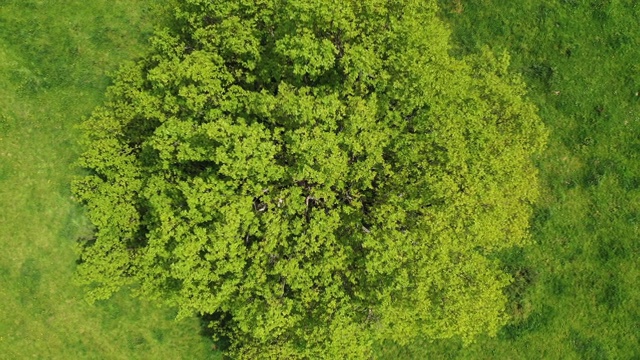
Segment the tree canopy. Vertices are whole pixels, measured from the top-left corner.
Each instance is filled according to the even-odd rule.
[[[448,30],[438,18],[434,0],[371,0],[325,1],[303,0],[183,0],[176,6],[174,26],[155,34],[149,56],[121,68],[108,92],[108,101],[84,123],[86,149],[79,163],[88,173],[74,182],[74,194],[87,208],[96,236],[80,245],[79,278],[90,286],[91,299],[104,299],[124,286],[131,286],[138,295],[177,307],[181,316],[210,315],[218,333],[230,339],[229,355],[240,358],[370,358],[373,343],[391,341],[403,344],[419,336],[434,338],[460,336],[468,342],[481,333],[494,334],[505,321],[503,288],[511,281],[494,258],[497,251],[526,244],[531,206],[537,196],[537,178],[532,156],[543,148],[546,132],[518,77],[508,72],[509,58],[484,49],[462,59],[451,56]]]

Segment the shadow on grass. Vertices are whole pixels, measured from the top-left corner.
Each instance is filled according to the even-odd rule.
[[[523,320],[518,322],[506,325],[499,334],[499,338],[507,340],[514,340],[526,334],[539,331],[543,328],[549,325],[555,316],[554,310],[549,306],[544,305],[538,310],[533,312]]]
[[[574,350],[579,356],[580,359],[599,360],[609,359],[606,352],[601,344],[596,340],[592,338],[584,336],[577,331],[572,329],[569,334],[569,342],[572,346]]]
[[[37,263],[36,259],[29,258],[21,265],[20,272],[21,286],[23,290],[21,293],[21,299],[23,303],[34,296],[37,292],[40,286],[42,275],[40,268]]]

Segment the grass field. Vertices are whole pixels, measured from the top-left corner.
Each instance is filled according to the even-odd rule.
[[[640,215],[640,3],[634,0],[538,0],[504,1],[494,0],[460,1],[441,0],[442,14],[452,26],[456,54],[465,54],[487,44],[496,51],[506,50],[512,55],[512,69],[523,74],[530,89],[530,98],[539,106],[541,115],[551,131],[549,148],[539,162],[544,183],[543,197],[533,222],[535,244],[524,250],[505,255],[505,264],[516,280],[510,289],[512,322],[494,339],[481,339],[473,345],[464,349],[458,341],[420,343],[406,349],[387,348],[386,358],[419,359],[640,359]]]
[[[512,54],[512,69],[523,74],[530,88],[531,97],[551,131],[550,145],[539,163],[544,184],[543,196],[533,221],[535,243],[529,248],[504,255],[505,265],[516,280],[509,290],[512,321],[496,338],[483,338],[466,348],[457,341],[422,342],[403,349],[387,347],[380,356],[389,359],[640,359],[640,241],[640,3],[634,0],[524,0],[511,2],[494,0],[442,0],[442,15],[451,23],[456,54],[475,51],[483,45]],[[203,359],[215,357],[209,340],[199,336],[200,327],[195,319],[175,324],[172,313],[129,298],[125,293],[107,302],[89,306],[72,280],[75,257],[72,243],[88,229],[83,216],[70,197],[69,182],[75,171],[72,166],[77,153],[75,125],[102,101],[109,73],[122,61],[140,56],[157,14],[151,0],[106,1],[0,0],[0,247],[0,359],[44,358],[49,359]]]
[[[74,240],[87,229],[81,212],[70,197],[69,182],[75,171],[72,166],[77,154],[75,126],[102,100],[108,81],[107,72],[114,70],[120,62],[141,55],[151,30],[153,1],[106,1],[102,0],[82,1],[77,0],[55,1],[0,1],[0,248],[0,336],[0,359],[212,359],[211,343],[199,335],[200,328],[197,319],[175,323],[171,313],[134,300],[123,294],[108,302],[90,305],[83,300],[83,291],[72,282],[75,261]]]

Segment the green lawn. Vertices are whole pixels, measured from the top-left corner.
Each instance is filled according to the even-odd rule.
[[[211,343],[199,335],[200,328],[197,319],[175,323],[171,313],[134,300],[123,294],[108,302],[90,305],[83,300],[83,291],[72,282],[75,261],[74,240],[88,231],[82,214],[71,198],[69,183],[76,170],[72,166],[78,153],[75,126],[101,101],[108,82],[107,72],[114,70],[120,62],[140,56],[151,30],[151,22],[154,18],[151,0],[106,1],[102,0],[82,1],[76,0],[56,1],[0,0],[0,248],[0,344],[0,359],[199,359],[212,358]]]
[[[387,358],[428,359],[640,359],[640,218],[640,2],[633,0],[539,0],[503,1],[495,0],[461,1],[441,0],[442,14],[451,25],[456,46],[453,51],[459,54],[477,50],[483,43],[498,51],[507,50],[512,56],[512,69],[523,74],[530,88],[530,98],[539,106],[541,115],[551,131],[550,146],[539,162],[544,183],[543,197],[533,222],[535,244],[524,250],[505,255],[505,264],[517,280],[510,289],[512,322],[494,339],[482,339],[465,349],[456,341],[421,343],[406,349],[387,348]]]

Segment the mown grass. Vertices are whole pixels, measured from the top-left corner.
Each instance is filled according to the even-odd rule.
[[[194,359],[215,358],[210,342],[199,335],[200,329],[197,319],[174,323],[173,314],[121,294],[106,302],[90,305],[83,300],[83,291],[72,282],[76,256],[73,249],[75,239],[87,231],[86,219],[71,198],[69,183],[76,170],[72,166],[78,151],[76,143],[77,130],[73,127],[101,102],[108,80],[107,73],[114,70],[121,62],[142,55],[157,12],[154,2],[139,0],[117,1],[91,0],[44,1],[26,0],[12,1],[2,0],[0,4],[0,248],[0,344],[0,358],[7,359]]]
[[[451,25],[455,46],[453,51],[459,55],[474,51],[485,44],[497,51],[507,50],[512,58],[512,69],[523,74],[530,90],[530,98],[539,106],[541,115],[551,131],[549,147],[539,161],[543,183],[543,196],[533,221],[535,245],[505,255],[505,266],[516,278],[509,291],[511,321],[496,338],[484,338],[466,349],[457,341],[423,342],[404,349],[387,348],[386,358],[421,359],[640,359],[640,263],[637,256],[640,250],[640,60],[640,3],[633,0],[593,0],[449,1],[441,0],[442,14]]]

